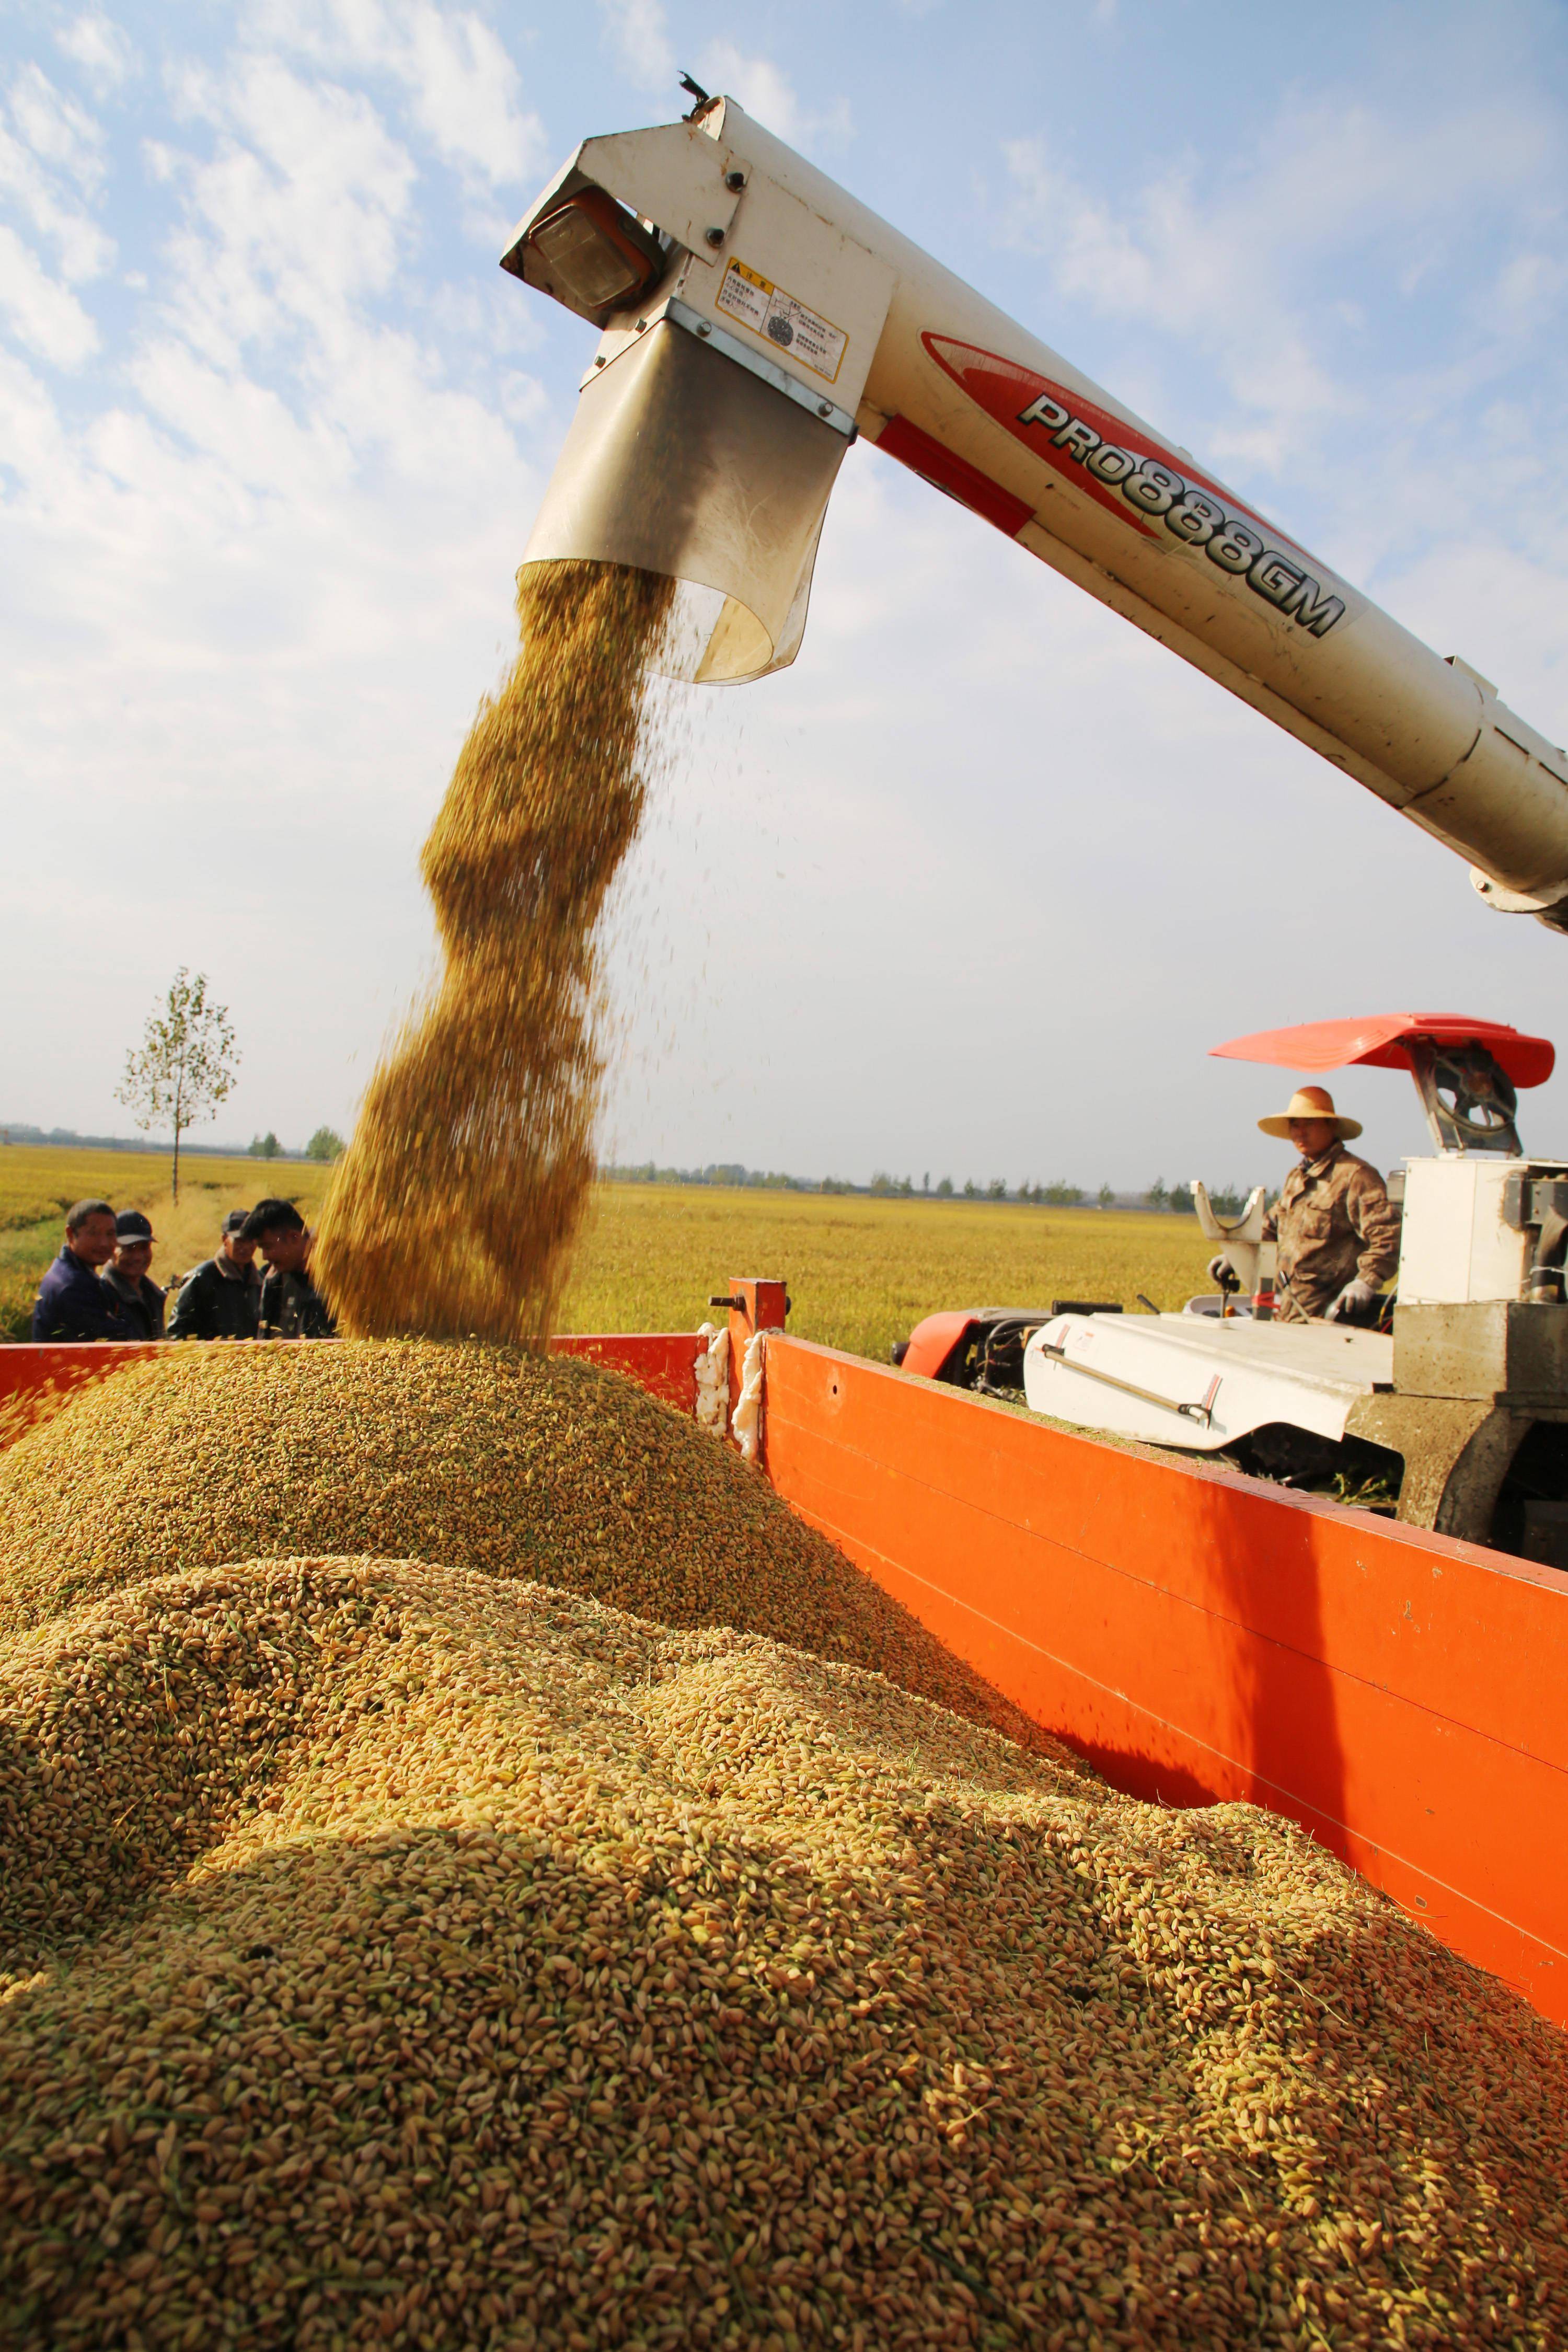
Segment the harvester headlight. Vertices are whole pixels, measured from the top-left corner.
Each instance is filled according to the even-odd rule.
[[[585,315],[605,314],[629,306],[656,284],[666,268],[665,253],[656,237],[603,190],[591,188],[582,190],[539,222],[525,241],[536,258],[542,288]]]

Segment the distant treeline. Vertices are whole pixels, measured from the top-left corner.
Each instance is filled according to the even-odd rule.
[[[160,1156],[168,1154],[169,1141],[84,1134],[57,1127],[48,1130],[23,1122],[0,1123],[0,1146],[9,1144],[89,1150]],[[195,1143],[182,1139],[181,1158],[188,1154],[229,1158],[246,1156],[246,1147],[232,1143]],[[301,1157],[305,1156],[279,1151],[280,1157]]]
[[[180,1154],[230,1158],[247,1156],[268,1160],[331,1160],[344,1149],[342,1138],[331,1128],[319,1127],[301,1150],[281,1145],[275,1133],[254,1136],[249,1145],[195,1143],[182,1139]],[[172,1148],[167,1140],[88,1135],[58,1128],[47,1130],[23,1122],[0,1123],[0,1146],[9,1144],[161,1155]]]
[[[1045,1184],[1026,1181],[1015,1187],[997,1178],[982,1184],[969,1178],[959,1183],[945,1175],[933,1185],[929,1172],[917,1186],[910,1175],[898,1178],[879,1171],[866,1185],[834,1177],[809,1180],[782,1171],[752,1170],[737,1163],[710,1163],[700,1168],[661,1167],[651,1161],[639,1164],[614,1164],[600,1168],[601,1181],[620,1184],[710,1186],[872,1197],[1006,1203],[1055,1208],[1141,1209],[1174,1213],[1195,1213],[1187,1186],[1167,1187],[1160,1177],[1142,1193],[1121,1193],[1104,1184],[1092,1193],[1062,1180]],[[1247,1191],[1235,1185],[1209,1187],[1210,1202],[1221,1215],[1237,1215],[1245,1205]]]

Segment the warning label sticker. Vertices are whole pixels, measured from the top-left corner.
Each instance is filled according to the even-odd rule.
[[[737,259],[731,258],[717,298],[717,310],[735,318],[830,383],[836,382],[847,341],[846,332]]]

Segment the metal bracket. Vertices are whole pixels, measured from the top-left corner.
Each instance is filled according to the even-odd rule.
[[[1068,1357],[1065,1348],[1041,1340],[1038,1351],[1062,1362],[1069,1371],[1089,1378],[1142,1401],[1195,1422],[1205,1428],[1212,1426],[1214,1407],[1224,1375],[1217,1375],[1212,1380],[1202,1402],[1178,1402]]]
[[[662,316],[747,370],[853,443],[858,436],[854,415],[828,399],[820,397],[788,371],[760,353],[752,352],[735,336],[672,295],[665,306]]]
[[[1540,1226],[1549,1213],[1568,1219],[1568,1179],[1514,1176],[1506,1180],[1502,1189],[1501,1218],[1507,1227],[1521,1233]]]

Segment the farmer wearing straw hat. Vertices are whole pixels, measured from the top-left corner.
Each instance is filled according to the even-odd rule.
[[[1275,1319],[1300,1323],[1315,1318],[1359,1323],[1374,1320],[1378,1290],[1396,1267],[1399,1251],[1399,1216],[1376,1170],[1344,1149],[1344,1141],[1362,1133],[1361,1122],[1336,1112],[1331,1094],[1317,1086],[1298,1089],[1284,1112],[1258,1120],[1262,1133],[1289,1140],[1300,1154],[1263,1226],[1263,1238],[1278,1242]]]

